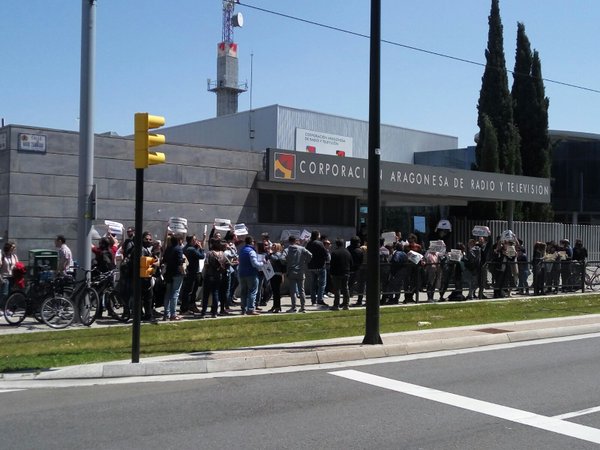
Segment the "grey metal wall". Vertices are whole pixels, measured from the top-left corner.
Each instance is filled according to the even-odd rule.
[[[219,117],[197,122],[162,128],[161,133],[165,135],[167,142],[203,146],[262,152],[269,147],[277,148],[277,108],[269,107]]]
[[[368,158],[368,122],[355,119],[275,105],[254,110],[182,125],[165,128],[164,132],[168,142],[173,142],[262,152],[267,148],[274,148],[294,150],[296,128],[304,129],[351,137],[353,141],[353,157]],[[382,160],[393,162],[413,163],[413,154],[417,152],[458,148],[458,138],[429,132],[413,130],[389,125],[382,125],[380,133],[382,154]]]

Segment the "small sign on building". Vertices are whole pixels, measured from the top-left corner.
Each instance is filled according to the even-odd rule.
[[[343,136],[310,130],[296,128],[296,135],[295,150],[301,152],[306,152],[326,155],[343,156],[351,157],[353,149],[353,141],[352,137]]]
[[[18,138],[18,151],[22,151],[40,153],[46,153],[46,135],[31,134],[25,133],[19,133]]]

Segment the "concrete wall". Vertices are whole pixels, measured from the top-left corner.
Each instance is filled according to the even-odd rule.
[[[26,258],[31,248],[52,248],[56,234],[64,234],[72,250],[76,249],[79,133],[54,130],[10,126],[5,128],[9,135],[9,148],[0,152],[0,225],[6,224],[3,228],[6,238],[16,242],[20,259]],[[165,145],[160,148],[167,156],[167,164],[149,167],[145,172],[145,189],[144,216],[145,227],[162,240],[168,218],[174,216],[188,218],[190,231],[201,233],[205,223],[211,224],[217,216],[252,225],[257,222],[257,193],[252,188],[263,167],[263,155],[255,153],[177,145]],[[135,172],[132,161],[133,141],[128,138],[95,136],[94,180],[97,186],[97,219],[94,223],[101,229],[105,219],[121,222],[128,226],[134,224],[135,210]],[[45,154],[17,151],[19,133],[41,134],[46,136],[47,150]]]

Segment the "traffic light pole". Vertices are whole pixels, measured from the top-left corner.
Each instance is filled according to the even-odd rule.
[[[134,257],[133,264],[133,315],[132,338],[132,363],[139,363],[140,345],[141,311],[141,289],[140,262],[142,250],[143,207],[144,191],[144,169],[137,168],[136,173],[135,213]]]
[[[144,169],[151,165],[164,163],[166,159],[164,154],[159,152],[150,152],[150,147],[158,146],[165,143],[165,136],[161,134],[148,133],[151,129],[158,128],[165,124],[165,118],[161,116],[151,115],[147,113],[134,113],[134,167],[136,171],[135,218],[133,277],[133,298],[132,357],[132,363],[139,363],[140,345],[141,310],[142,285],[141,280],[142,273],[140,265],[142,256],[143,212],[144,188]],[[145,269],[143,276],[148,276]]]

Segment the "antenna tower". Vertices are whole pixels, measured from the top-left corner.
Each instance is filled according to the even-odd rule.
[[[222,0],[223,9],[222,40],[218,45],[217,64],[217,81],[207,79],[208,90],[217,94],[217,116],[237,113],[238,107],[238,96],[247,90],[247,83],[238,84],[238,68],[237,45],[233,40],[233,28],[243,26],[243,17],[241,13],[234,14],[235,5],[240,0]]]

